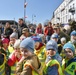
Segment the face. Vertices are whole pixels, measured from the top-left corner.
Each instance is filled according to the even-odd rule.
[[[8,44],[7,43],[3,43],[3,46],[6,50],[8,48]]]
[[[19,25],[22,25],[23,21],[21,20],[18,21]]]
[[[26,31],[24,34],[25,37],[28,37],[29,35],[28,31],[27,33]]]
[[[54,32],[58,34],[60,33],[60,29],[58,28],[54,28]]]
[[[16,39],[14,38],[10,38],[10,44],[14,45]]]
[[[40,43],[38,42],[36,42],[35,45],[35,49],[37,49],[39,47]]]
[[[71,38],[72,43],[74,43],[75,45],[76,41],[76,36],[74,35],[72,35]]]
[[[61,43],[63,46],[66,42],[67,41],[61,41]]]
[[[29,56],[33,55],[32,54],[30,51],[24,48],[20,48],[20,49],[22,56],[24,56],[26,58]]]
[[[66,57],[66,58],[71,59],[69,58],[73,58],[73,52],[68,48],[66,48],[64,52]]]
[[[58,38],[52,38],[52,40],[56,41],[57,42],[58,42]]]
[[[8,23],[6,23],[6,28],[9,28],[10,26],[10,24]]]
[[[55,55],[56,53],[57,52],[51,49],[49,50],[47,50],[47,55],[51,56],[51,57]]]
[[[13,49],[17,52],[20,52],[20,48],[15,48]]]

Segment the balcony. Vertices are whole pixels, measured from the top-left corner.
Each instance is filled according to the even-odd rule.
[[[69,11],[70,12],[72,13],[75,12],[75,8],[70,8]]]
[[[64,8],[60,10],[62,11],[61,12],[65,10],[65,8]]]

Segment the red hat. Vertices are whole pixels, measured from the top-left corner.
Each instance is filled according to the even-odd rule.
[[[5,43],[9,44],[9,39],[5,38],[2,40],[2,44]]]

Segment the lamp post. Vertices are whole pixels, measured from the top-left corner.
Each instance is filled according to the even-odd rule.
[[[34,20],[34,18],[37,16],[33,14],[32,14],[32,25]]]
[[[26,0],[24,0],[24,24],[26,20],[25,18],[26,16],[26,4],[27,6]]]

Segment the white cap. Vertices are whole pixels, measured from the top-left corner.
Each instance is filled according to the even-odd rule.
[[[20,46],[21,40],[19,39],[17,40],[16,40],[14,44],[14,48],[20,48]]]
[[[10,35],[10,38],[14,38],[18,39],[18,33],[14,32]]]
[[[61,42],[65,41],[66,43],[66,39],[67,38],[63,37],[61,38]]]

